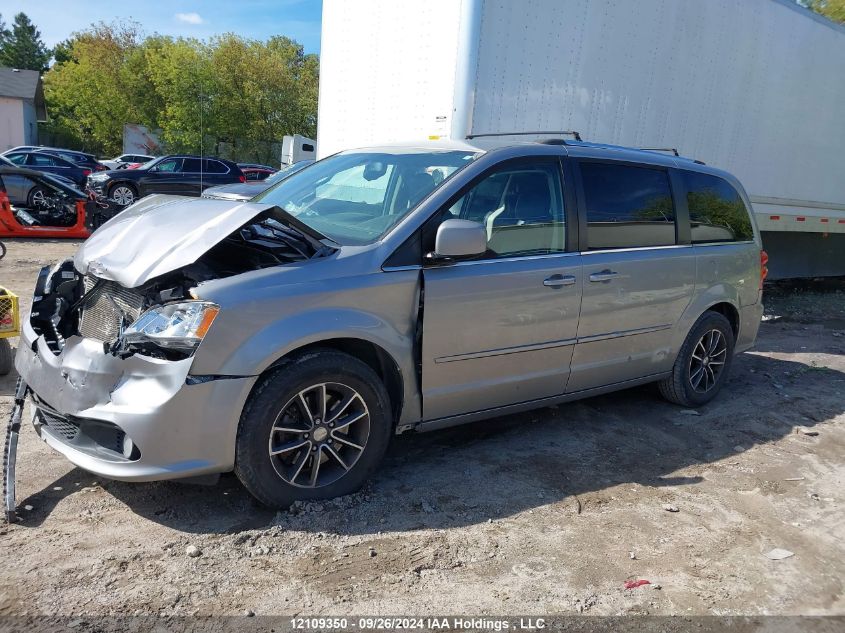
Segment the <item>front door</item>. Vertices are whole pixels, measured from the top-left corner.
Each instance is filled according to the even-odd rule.
[[[577,330],[582,286],[579,254],[566,252],[566,229],[559,161],[551,157],[507,162],[489,171],[437,216],[435,222],[451,218],[467,219],[483,224],[487,232],[488,250],[484,256],[468,261],[431,265],[424,270],[424,301],[422,351],[423,416],[428,420],[505,406],[564,393]]]
[[[580,161],[581,186],[580,200],[587,227],[587,243],[582,256],[584,287],[578,335],[567,392],[604,386],[668,371],[672,365],[671,331],[690,302],[695,284],[696,262],[692,247],[679,238],[668,169],[599,161]]]
[[[151,168],[139,181],[139,194],[141,197],[155,193],[175,195],[180,195],[181,168],[183,160],[180,156],[162,160]]]

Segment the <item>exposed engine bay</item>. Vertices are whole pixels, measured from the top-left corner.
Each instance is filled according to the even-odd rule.
[[[70,227],[75,225],[78,219],[77,200],[59,191],[49,193],[45,190],[34,200],[32,205],[26,206],[12,205],[11,209],[17,221],[24,226]]]
[[[37,335],[43,335],[51,351],[58,355],[64,348],[66,339],[78,335],[101,341],[104,347],[104,352],[125,358],[136,353],[172,360],[184,358],[191,353],[183,349],[171,349],[154,344],[128,343],[124,338],[125,330],[149,309],[197,299],[192,290],[204,282],[262,269],[329,255],[335,250],[294,227],[295,223],[284,223],[277,208],[260,214],[209,248],[192,263],[155,277],[134,288],[128,288],[114,281],[98,277],[90,266],[88,274],[82,274],[75,268],[73,259],[40,270],[34,293],[30,323]]]

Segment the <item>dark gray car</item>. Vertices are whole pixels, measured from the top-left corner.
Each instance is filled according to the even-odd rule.
[[[727,381],[733,355],[753,346],[761,317],[764,256],[746,193],[731,174],[683,158],[577,142],[554,141],[488,149],[463,143],[381,147],[345,152],[326,158],[247,203],[151,195],[103,225],[70,260],[42,270],[18,349],[16,368],[33,393],[35,425],[41,437],[75,464],[103,476],[141,482],[235,471],[248,490],[266,505],[283,506],[300,499],[333,497],[355,491],[378,466],[392,434],[436,429],[656,381],[667,399],[684,407],[706,405]]]
[[[304,160],[285,167],[263,180],[217,186],[208,188],[202,193],[202,197],[206,198],[243,201],[249,200],[297,172],[314,163],[314,160]]]

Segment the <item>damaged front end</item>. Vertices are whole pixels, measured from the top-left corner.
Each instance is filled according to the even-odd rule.
[[[64,349],[66,340],[75,335],[101,342],[105,353],[125,358],[135,353],[168,360],[179,360],[191,356],[211,326],[220,308],[214,304],[199,299],[196,288],[204,282],[257,270],[326,256],[335,251],[330,244],[307,232],[292,218],[279,209],[272,208],[260,212],[233,232],[209,245],[206,231],[199,246],[203,249],[193,261],[158,274],[161,260],[174,256],[174,250],[158,240],[145,246],[141,243],[143,257],[151,261],[144,267],[145,277],[139,277],[136,271],[124,270],[105,257],[78,257],[41,270],[36,285],[30,322],[36,334],[43,337],[52,352],[58,354]],[[79,252],[97,251],[99,232]],[[196,244],[182,244],[180,249],[189,250]],[[139,256],[130,259],[132,265],[138,263]],[[110,235],[106,241],[111,251],[112,242]],[[84,265],[86,272],[80,272],[80,264]],[[117,252],[125,256],[118,244]]]
[[[39,273],[30,318],[24,324],[15,367],[31,391],[35,429],[44,440],[81,467],[107,477],[137,481],[190,477],[229,470],[233,467],[233,443],[240,411],[255,378],[251,376],[229,376],[193,381],[189,375],[194,353],[212,329],[221,306],[201,298],[203,282],[265,268],[329,256],[334,246],[299,228],[295,220],[279,209],[204,200],[161,199],[159,205],[148,205],[143,215],[131,208],[104,225],[80,250],[75,258],[44,269]]]

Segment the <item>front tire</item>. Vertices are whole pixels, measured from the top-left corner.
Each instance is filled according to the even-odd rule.
[[[707,311],[694,324],[683,344],[673,367],[672,374],[659,383],[659,388],[663,397],[671,402],[687,407],[701,406],[714,398],[720,390],[727,378],[732,360],[735,340],[731,324],[725,316],[717,312]]]
[[[108,197],[114,201],[114,202],[123,207],[129,206],[137,200],[137,192],[132,186],[124,183],[120,183],[112,186],[109,190]]]
[[[27,204],[28,208],[41,210],[47,208],[47,193],[45,189],[40,186],[35,186],[30,191],[28,197]]]
[[[236,444],[235,473],[250,493],[263,504],[275,508],[283,508],[298,500],[335,498],[358,490],[378,466],[388,445],[393,427],[389,397],[381,380],[368,365],[347,354],[331,350],[320,350],[299,355],[261,380],[248,401],[241,417]]]

